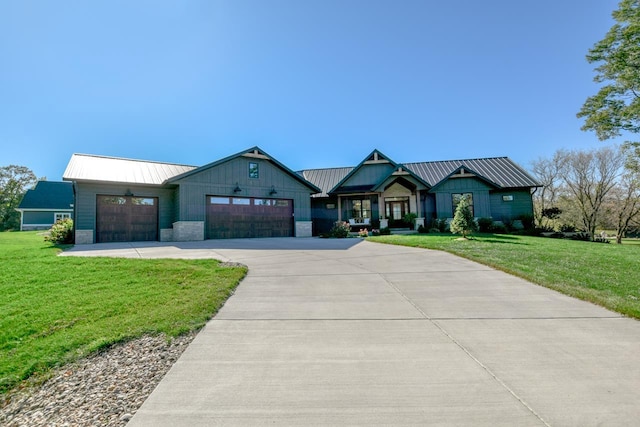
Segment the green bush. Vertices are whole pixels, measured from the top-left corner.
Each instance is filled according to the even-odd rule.
[[[491,231],[492,231],[493,220],[490,218],[482,217],[477,220],[479,231],[483,233],[487,233]]]
[[[390,235],[391,233],[390,229],[387,227],[379,229],[379,234],[382,235]]]
[[[533,215],[527,214],[521,214],[523,215],[519,215],[517,219],[519,219],[522,223],[524,229],[527,230],[533,230],[534,228],[534,219]]]
[[[337,221],[332,228],[329,233],[329,237],[338,238],[345,238],[349,236],[350,230],[350,226],[348,222],[338,221]]]
[[[431,229],[436,229],[437,231],[435,232],[443,233],[447,231],[448,225],[446,219],[442,219],[434,218],[431,222],[429,227],[431,231]]]
[[[417,214],[413,213],[408,213],[404,215],[403,220],[406,223],[410,225],[412,229],[415,229],[415,224],[417,216]]]
[[[44,239],[45,241],[52,242],[56,244],[69,244],[73,243],[73,221],[68,218],[56,222],[51,228],[48,235]]]
[[[422,225],[421,224],[418,228],[418,233],[423,234],[427,233],[427,229]]]
[[[508,228],[503,225],[497,224],[493,224],[490,228],[490,232],[500,234],[504,234],[508,232]]]

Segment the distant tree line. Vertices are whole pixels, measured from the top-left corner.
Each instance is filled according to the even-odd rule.
[[[0,231],[17,230],[20,228],[20,213],[15,211],[27,190],[31,188],[37,183],[37,179],[34,173],[28,168],[24,166],[11,165],[0,167]]]
[[[569,231],[576,230],[588,233],[593,241],[597,229],[614,231],[617,243],[621,243],[621,238],[632,232],[637,233],[640,228],[640,171],[637,167],[637,157],[633,147],[626,145],[622,147],[608,147],[587,151],[576,151],[558,150],[552,157],[539,159],[533,163],[532,172],[543,186],[534,193],[534,214],[537,226],[548,231]]]

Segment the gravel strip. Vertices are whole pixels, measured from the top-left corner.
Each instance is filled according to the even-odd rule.
[[[166,336],[147,336],[125,343],[114,346],[98,354],[63,367],[56,371],[50,379],[38,386],[14,392],[0,409],[0,425],[9,427],[28,426],[123,426],[127,423],[197,334],[191,333],[173,339],[169,342]]]

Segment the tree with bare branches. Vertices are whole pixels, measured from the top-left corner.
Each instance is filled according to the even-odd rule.
[[[594,237],[596,228],[602,208],[607,196],[617,184],[625,162],[623,152],[616,147],[605,147],[590,151],[574,151],[566,154],[567,158],[561,173],[563,181],[579,214],[584,230],[589,233],[592,241]]]

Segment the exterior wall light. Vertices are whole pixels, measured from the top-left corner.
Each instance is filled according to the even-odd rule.
[[[235,188],[233,190],[234,193],[238,193],[242,191],[242,190],[239,186],[237,181]]]
[[[273,185],[272,184],[271,189],[269,192],[269,195],[273,195],[272,196],[277,194],[277,192]]]

